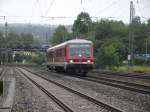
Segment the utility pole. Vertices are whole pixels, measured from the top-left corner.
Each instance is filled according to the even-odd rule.
[[[3,64],[3,47],[4,46],[0,45],[0,65]],[[0,16],[0,20],[1,19],[5,20],[5,16]],[[3,44],[3,35],[1,39],[0,39]]]
[[[129,65],[133,65],[134,49],[134,38],[133,25],[133,20],[135,17],[135,9],[133,3],[133,1],[130,1],[130,20],[129,33],[129,53],[128,57]]]
[[[148,52],[148,46],[147,48],[148,43],[148,39],[146,39],[146,47],[145,45],[146,50],[145,48],[146,52],[145,50],[146,56],[148,54],[147,50]]]
[[[8,62],[8,55],[7,44],[6,40],[8,36],[8,24],[9,23],[5,22],[5,40],[4,38],[5,42],[5,64],[9,63]]]
[[[46,44],[49,44],[48,37],[47,31],[46,33]]]

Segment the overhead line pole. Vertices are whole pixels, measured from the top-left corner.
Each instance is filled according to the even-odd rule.
[[[128,59],[130,67],[132,64],[133,66],[134,49],[134,38],[133,25],[133,20],[135,17],[135,9],[133,3],[133,1],[130,1],[130,20],[129,33],[129,52]]]
[[[0,65],[3,64],[3,47],[4,46],[0,45]],[[1,19],[5,20],[5,16],[0,16],[0,20]],[[3,36],[2,37],[0,40],[1,40],[2,43],[3,41]],[[2,32],[2,36],[4,34]]]
[[[8,24],[9,23],[5,22],[5,40],[4,38],[5,42],[5,46],[4,44],[5,48],[5,64],[9,63],[8,62],[8,53],[7,44],[6,40],[8,36]]]

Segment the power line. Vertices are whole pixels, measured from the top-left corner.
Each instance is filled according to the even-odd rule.
[[[0,16],[0,19],[5,19],[5,16]]]
[[[113,16],[115,14],[116,15],[121,18],[123,18],[120,16],[124,15],[125,10],[126,12],[126,7],[123,8],[121,8],[118,12],[118,8],[117,11],[114,11]],[[122,17],[125,18],[129,18],[127,17]]]
[[[13,15],[11,16],[0,16],[0,17],[9,18],[76,18],[76,16],[25,16],[21,15],[19,16]],[[93,18],[98,18],[96,16],[92,16],[94,17],[90,17]]]
[[[33,4],[34,9],[33,7],[32,10],[32,14],[30,15],[34,15],[35,14],[34,10],[36,9],[37,5],[37,1],[35,0]]]
[[[145,7],[143,9],[149,8],[150,4],[150,2],[148,3],[147,3]]]
[[[98,13],[102,13],[107,10],[105,9],[108,9],[109,11],[110,7],[112,7],[114,4],[115,6],[117,2],[118,4],[120,0],[116,0],[112,2],[110,3],[112,4],[110,4],[101,10],[96,13],[95,15],[100,14]]]
[[[140,9],[139,0],[137,0],[137,4],[138,10],[141,16],[143,17],[143,15]]]
[[[38,4],[41,15],[42,17],[43,15],[43,13],[40,5],[39,0],[36,0],[37,5]]]
[[[49,7],[45,13],[45,15],[46,17],[48,13],[52,7],[55,1],[56,0],[52,0],[52,2],[51,2]]]
[[[31,18],[29,19],[34,18],[32,19],[36,18],[49,19],[55,20],[56,19],[76,19],[76,16],[18,16],[12,15],[14,16],[0,16],[0,20],[2,17],[2,19],[11,18],[20,18],[20,19],[24,18],[22,19],[27,18]],[[120,17],[111,16],[107,17],[104,18],[129,18],[127,17]],[[97,16],[93,16],[89,18],[93,19],[97,19],[102,18]],[[147,21],[150,17],[146,17],[142,16],[141,18],[147,19]]]
[[[81,5],[83,2],[83,0],[81,0],[80,3]]]

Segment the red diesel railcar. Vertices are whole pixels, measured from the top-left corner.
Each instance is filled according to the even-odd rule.
[[[89,70],[93,68],[94,61],[93,52],[93,43],[91,41],[80,39],[73,39],[52,47],[47,49],[47,59],[48,61],[47,66],[50,70],[54,70],[59,71],[57,72],[63,71],[71,73],[81,73],[83,75],[87,74]]]

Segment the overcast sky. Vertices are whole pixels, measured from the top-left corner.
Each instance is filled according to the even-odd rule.
[[[125,23],[129,23],[129,6],[130,0],[0,0],[0,16],[6,16],[5,21],[3,17],[0,17],[0,23],[5,23],[3,22],[8,21],[8,23],[30,23],[51,24],[73,24],[73,23],[77,16],[81,11],[88,12],[92,18],[92,20],[96,20],[96,18],[101,19],[101,18],[105,18],[124,21]],[[142,21],[146,21],[150,16],[150,0],[133,0],[136,11],[136,15],[137,15],[141,17]],[[50,17],[55,17],[53,18],[48,18]]]

